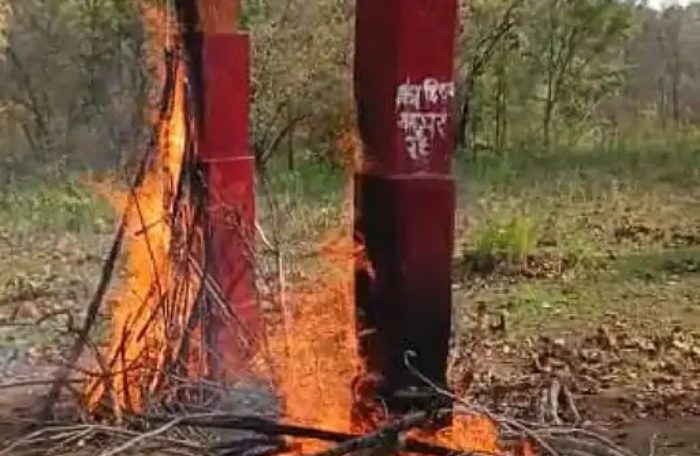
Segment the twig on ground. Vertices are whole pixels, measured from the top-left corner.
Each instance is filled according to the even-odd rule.
[[[325,441],[340,442],[357,437],[356,435],[346,433],[316,429],[309,427],[279,423],[255,416],[246,416],[222,413],[189,414],[180,418],[179,425],[184,426],[219,429],[230,429],[253,432],[265,435],[281,435]],[[174,417],[143,416],[143,419],[148,422],[169,422]]]
[[[269,436],[282,436],[336,443],[341,444],[336,451],[342,448],[369,445],[380,441],[378,433],[387,433],[396,428],[402,431],[416,428],[431,420],[438,420],[451,414],[452,410],[441,410],[434,413],[422,412],[407,416],[375,433],[367,435],[360,435],[319,429],[289,424],[283,424],[253,416],[245,416],[219,413],[195,414],[181,417],[179,425],[197,428],[213,428],[246,431]],[[410,438],[401,437],[401,448],[411,453],[435,456],[444,456],[460,454],[454,449],[423,442]],[[169,422],[173,417],[163,417],[147,416],[142,419],[151,422]]]
[[[550,413],[553,421],[555,425],[562,425],[563,423],[559,415],[559,399],[561,394],[562,388],[561,382],[558,379],[554,378],[551,384],[549,389],[548,402],[550,406]]]
[[[403,432],[415,428],[424,426],[433,418],[432,414],[425,412],[418,412],[406,416],[387,426],[373,433],[350,439],[331,449],[319,452],[312,456],[343,456],[361,450],[377,448],[383,448],[393,453],[405,449],[405,443]]]
[[[548,439],[548,443],[562,451],[565,455],[580,453],[584,455],[599,456],[624,456],[622,453],[613,448],[605,446],[586,440],[562,437],[556,437]]]
[[[140,435],[111,450],[108,450],[100,453],[100,456],[115,456],[137,445],[147,439],[153,438],[166,432],[179,424],[180,420],[177,418],[158,428]]]
[[[580,413],[577,407],[572,393],[570,389],[564,384],[562,387],[562,393],[565,400],[567,404],[569,410],[573,416],[575,426],[578,425],[583,421]]]
[[[208,450],[220,456],[235,456],[253,454],[279,454],[291,450],[283,438],[258,437],[243,439],[239,439],[232,441],[219,442],[210,446]]]
[[[583,436],[597,441],[603,445],[614,449],[625,456],[638,456],[638,455],[616,444],[616,443],[604,436],[586,429],[578,428],[545,428],[538,431],[539,434],[564,435]]]
[[[656,433],[651,437],[649,444],[649,456],[655,456],[656,454],[657,442],[659,435],[660,434]]]
[[[53,385],[56,379],[45,379],[41,380],[37,379],[38,380],[31,380],[12,382],[4,383],[0,383],[0,390],[33,387],[48,386]],[[67,384],[78,384],[82,383],[85,379],[67,378],[64,383]]]
[[[79,360],[88,341],[90,332],[95,323],[99,311],[112,279],[118,256],[122,246],[125,234],[128,216],[124,214],[121,220],[107,259],[103,268],[99,284],[95,293],[88,306],[86,316],[68,356],[67,366],[59,368],[54,381],[46,399],[40,415],[42,420],[49,420],[53,412],[53,407],[58,400],[66,381],[70,375],[71,369]]]
[[[406,352],[404,361],[408,369],[436,392],[452,400],[466,408],[467,413],[487,416],[494,424],[505,424],[515,428],[524,433],[552,456],[560,456],[558,452],[539,436],[525,426],[518,422],[505,417],[497,416],[487,409],[482,407],[475,407],[448,391],[442,388],[416,369],[410,362],[410,357],[416,356],[414,352]]]
[[[108,426],[96,424],[88,424],[72,425],[59,424],[51,426],[46,426],[31,433],[11,443],[0,452],[0,456],[8,456],[17,452],[20,448],[34,447],[38,451],[44,451],[45,455],[50,447],[53,450],[62,445],[71,451],[70,442],[85,441],[98,436],[106,437],[113,440],[128,438],[129,441],[112,450],[111,454],[115,455],[126,449],[130,448],[139,443],[149,440],[157,442],[161,445],[166,445],[171,448],[189,449],[200,454],[204,451],[205,446],[196,442],[186,440],[164,437],[162,428],[150,432],[144,433],[122,427]],[[102,454],[110,454],[109,450]]]
[[[0,452],[0,456],[5,456],[9,455],[18,448],[22,447],[26,445],[30,445],[36,441],[45,443],[56,439],[46,435],[52,432],[60,433],[84,431],[84,426],[58,426],[56,427],[46,427],[33,432],[15,441],[1,451]]]
[[[567,449],[567,456],[582,451],[580,449],[595,450],[595,453],[585,453],[579,456],[595,454],[603,456],[637,456],[631,452],[622,448],[606,438],[590,431],[580,429],[564,428],[548,428],[536,430],[531,429],[519,421],[495,414],[484,407],[472,405],[436,384],[413,366],[409,360],[417,354],[409,351],[405,353],[404,360],[407,369],[437,393],[450,399],[463,407],[466,413],[486,416],[499,426],[505,426],[515,429],[529,438],[552,456],[560,456],[560,454],[552,443],[551,437],[547,438],[542,434],[567,433],[574,434],[578,433],[599,442],[597,445],[593,443],[580,440],[553,441],[558,444],[567,445],[574,448]]]

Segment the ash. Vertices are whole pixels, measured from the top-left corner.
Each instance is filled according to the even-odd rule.
[[[237,414],[248,416],[252,416],[274,420],[279,419],[282,413],[280,400],[274,391],[271,385],[261,382],[257,382],[248,380],[239,382],[232,386],[222,388],[218,398],[214,405],[214,411]]]
[[[197,404],[183,404],[186,413],[198,413],[224,414],[243,417],[260,418],[272,421],[278,421],[282,415],[282,406],[279,398],[270,384],[260,381],[245,379],[230,385],[218,385],[204,381],[194,381],[190,388],[204,390],[210,393],[206,402]],[[241,454],[252,455],[261,454],[270,449],[279,448],[283,442],[276,437],[269,437],[256,432],[221,428],[207,429],[206,441],[215,454],[227,455],[232,454]]]

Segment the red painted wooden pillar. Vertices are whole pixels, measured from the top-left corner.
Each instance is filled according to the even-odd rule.
[[[253,250],[255,210],[254,187],[255,160],[249,145],[249,36],[240,32],[205,31],[201,36],[201,60],[202,70],[203,120],[199,134],[198,152],[206,173],[209,192],[211,231],[210,267],[226,299],[232,318],[217,318],[210,336],[215,348],[215,376],[233,376],[240,373],[253,353],[259,327],[259,317],[256,299]],[[214,315],[221,315],[220,311],[213,311]]]
[[[404,355],[409,350],[417,353],[413,365],[437,383],[444,385],[451,328],[451,265],[455,202],[455,189],[450,167],[453,148],[452,108],[454,95],[453,68],[457,0],[357,0],[355,85],[360,131],[364,149],[363,169],[356,177],[356,233],[365,243],[373,268],[373,276],[360,270],[357,275],[356,288],[361,334],[360,347],[371,371],[382,375],[379,391],[391,409],[402,409],[407,403],[395,398],[402,393],[414,394],[421,382],[405,368]]]

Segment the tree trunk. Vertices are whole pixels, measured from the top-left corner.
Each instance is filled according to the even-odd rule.
[[[666,124],[666,93],[665,88],[664,79],[663,75],[658,78],[657,85],[657,115],[661,128],[665,130]]]
[[[506,65],[501,59],[498,66],[497,73],[497,79],[495,99],[495,105],[496,109],[495,116],[495,125],[496,129],[495,140],[495,146],[499,154],[503,155],[505,151],[506,141],[507,112],[506,111],[506,100],[507,96]]]
[[[294,128],[293,126],[289,133],[287,140],[287,160],[288,170],[292,172],[296,169],[295,163],[294,142]]]
[[[546,150],[549,151],[551,144],[551,124],[553,115],[554,105],[553,93],[552,89],[552,85],[551,81],[548,81],[548,85],[547,96],[545,100],[545,105],[543,119],[543,144]]]
[[[472,75],[468,75],[465,81],[464,95],[458,110],[458,117],[456,131],[456,143],[458,147],[462,147],[468,150],[469,146],[469,129],[471,121],[472,108],[471,103],[472,103],[474,83],[473,80]]]

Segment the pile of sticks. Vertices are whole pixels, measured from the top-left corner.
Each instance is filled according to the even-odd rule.
[[[218,391],[220,395],[205,401],[161,404],[146,413],[116,418],[105,409],[101,424],[87,421],[80,422],[34,421],[20,437],[10,441],[0,455],[52,455],[59,456],[80,454],[106,456],[129,454],[145,455],[149,454],[191,456],[265,456],[288,455],[306,456],[391,455],[405,454],[431,456],[518,456],[522,454],[542,456],[638,456],[605,436],[586,427],[528,422],[495,413],[439,387],[411,364],[412,354],[407,353],[403,362],[411,372],[438,396],[448,400],[450,407],[428,410],[421,410],[388,419],[368,432],[357,434],[313,427],[282,421],[273,391],[263,393],[261,401],[255,395],[262,391],[260,385],[252,385],[253,389],[235,390],[230,386],[206,383],[211,391]],[[496,430],[501,451],[493,453],[446,446],[415,438],[426,433],[414,431],[434,431],[457,416],[475,417],[490,421]],[[305,453],[301,450],[310,442],[320,443],[324,450],[314,453]],[[197,382],[191,381],[191,388],[202,386]],[[523,448],[532,448],[532,453],[523,453]],[[231,398],[238,394],[238,399],[232,403]],[[258,406],[249,406],[257,400]]]
[[[404,361],[407,368],[438,396],[449,400],[451,406],[434,410],[421,410],[387,420],[368,432],[358,434],[282,421],[274,392],[264,393],[259,406],[250,408],[261,386],[243,392],[235,402],[230,399],[235,394],[234,387],[186,379],[169,379],[173,383],[179,381],[182,388],[208,389],[211,394],[197,396],[198,401],[153,404],[147,413],[114,416],[107,407],[98,417],[77,409],[74,420],[27,420],[25,429],[17,438],[6,440],[4,449],[0,447],[0,456],[81,455],[115,456],[125,454],[146,455],[211,456],[269,456],[284,455],[307,456],[382,455],[406,454],[430,456],[520,456],[519,448],[530,447],[536,456],[639,456],[622,447],[603,435],[581,426],[527,422],[500,415],[442,389],[426,377],[411,364],[411,354],[407,353]],[[415,438],[426,433],[414,431],[433,431],[452,418],[460,415],[489,420],[497,431],[502,452],[491,453],[451,447]],[[308,442],[317,442],[324,450],[314,453],[303,452]]]
[[[87,455],[112,456],[127,454],[145,455],[150,454],[196,456],[271,456],[287,454],[301,455],[300,441],[314,441],[325,443],[326,449],[307,456],[339,456],[361,454],[410,454],[430,456],[506,456],[517,454],[507,449],[510,443],[528,440],[539,456],[638,456],[601,435],[586,429],[561,426],[548,426],[519,422],[488,414],[489,419],[496,419],[505,450],[499,454],[445,447],[412,438],[412,431],[434,428],[435,423],[442,422],[455,414],[480,415],[485,412],[455,404],[453,408],[434,411],[418,411],[394,419],[372,432],[360,435],[285,423],[259,416],[220,412],[190,413],[166,413],[132,416],[121,426],[92,423],[46,423],[10,443],[0,451],[0,456],[17,455]]]
[[[87,306],[83,322],[70,330],[76,337],[63,365],[57,371],[40,416],[45,421],[54,418],[53,408],[77,371],[89,378],[86,397],[94,401],[111,402],[114,408],[133,409],[142,404],[132,404],[127,392],[135,385],[140,386],[139,397],[152,397],[160,391],[177,389],[168,381],[186,376],[192,370],[211,371],[219,356],[209,338],[213,324],[232,328],[242,347],[248,349],[252,343],[248,329],[233,315],[220,287],[211,275],[208,208],[206,180],[196,156],[194,139],[198,116],[198,96],[197,78],[192,75],[193,67],[185,39],[173,41],[164,51],[164,72],[157,115],[150,140],[130,182],[127,203],[118,225],[111,247],[107,254],[96,291]],[[100,349],[92,336],[124,248],[130,237],[142,240],[147,245],[151,264],[143,266],[155,271],[150,290],[142,298],[142,304],[129,315],[128,322],[115,337],[122,340],[113,342],[108,353]],[[186,84],[185,116],[187,132],[180,172],[168,177],[168,200],[161,203],[170,209],[165,220],[148,221],[144,216],[140,193],[147,175],[165,164],[159,162],[159,150],[164,130],[175,109],[178,84]],[[170,232],[168,268],[163,267],[155,256],[151,238],[154,224],[169,224]],[[183,34],[186,30],[192,8],[182,8],[176,10]],[[89,372],[77,366],[88,351],[99,369]],[[176,76],[182,64],[186,67],[190,77],[183,81]],[[182,0],[177,5],[194,4],[193,0]],[[133,347],[139,347],[140,353],[134,356]]]

